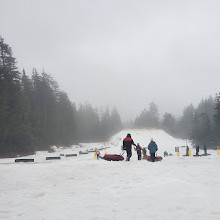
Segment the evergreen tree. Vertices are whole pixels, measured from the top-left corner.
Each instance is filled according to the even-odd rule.
[[[117,133],[122,129],[122,125],[119,113],[118,112],[116,109],[115,105],[111,112],[110,118],[111,128],[111,134],[110,132],[109,137]]]
[[[182,138],[186,138],[190,139],[191,137],[193,126],[193,122],[195,118],[194,116],[195,110],[194,106],[192,104],[188,106],[184,109],[183,114],[183,115],[180,120],[178,124],[179,124],[179,128],[178,129],[180,133]]]
[[[25,99],[22,92],[21,81],[21,75],[16,66],[16,62],[11,49],[4,41],[0,36],[0,110],[0,125],[1,123],[0,132],[0,150],[1,154],[10,154],[10,152],[18,153],[27,152],[33,152],[33,148],[31,146],[31,133],[28,120],[26,116]]]
[[[75,135],[76,123],[76,107],[70,101],[66,93],[62,91],[62,92],[59,93],[58,106],[57,116],[56,119],[57,125],[57,130],[56,134],[54,134],[56,138],[56,145],[66,146],[70,146],[74,143],[76,139]]]
[[[104,113],[101,118],[101,125],[100,125],[101,127],[102,137],[104,141],[108,140],[108,139],[110,136],[112,128],[111,127],[111,117],[110,112],[108,107],[107,107]]]
[[[159,126],[159,115],[157,105],[154,103],[150,103],[149,106],[149,110],[144,109],[136,119],[134,125],[135,123],[135,127],[140,128],[158,128]]]
[[[150,116],[149,118],[149,122],[148,122],[150,127],[157,128],[159,127],[159,116],[158,109],[156,104],[152,102],[151,104],[150,102],[149,112]]]
[[[216,94],[216,106],[215,108],[216,112],[214,116],[215,123],[215,127],[216,141],[219,147],[220,139],[220,92],[217,96]]]
[[[175,117],[171,114],[169,113],[165,113],[163,117],[162,124],[162,128],[167,132],[172,135],[176,135],[176,121]]]

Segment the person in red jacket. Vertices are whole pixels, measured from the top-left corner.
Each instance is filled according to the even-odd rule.
[[[132,139],[130,134],[127,134],[127,136],[123,141],[123,149],[126,150],[127,156],[126,161],[130,161],[130,159],[132,155],[132,145],[136,145],[135,146],[137,145],[135,144],[134,143],[133,139]]]

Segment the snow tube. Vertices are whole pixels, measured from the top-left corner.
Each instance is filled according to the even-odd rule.
[[[79,151],[79,154],[88,154],[89,152],[88,151],[82,152],[84,151]]]
[[[151,158],[152,157],[147,155],[145,156],[141,159],[146,159],[148,161],[152,161]],[[155,161],[161,161],[163,158],[160,156],[156,156],[155,159]]]
[[[46,157],[46,160],[54,160],[61,159],[61,157]]]
[[[34,162],[34,159],[15,159],[15,162]]]
[[[103,155],[105,156],[101,158],[104,159],[108,161],[120,161],[124,160],[124,157],[122,155],[112,154],[105,154],[107,155]]]
[[[76,154],[67,154],[64,156],[69,157],[73,157],[78,155]]]

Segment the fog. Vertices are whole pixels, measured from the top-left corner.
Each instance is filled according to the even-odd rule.
[[[87,102],[95,106],[116,106],[123,120],[133,119],[151,102],[155,102],[158,106],[160,113],[169,112],[179,116],[186,105],[192,103],[196,105],[202,99],[219,92],[220,72],[220,1],[186,0],[182,1],[160,0],[151,1],[147,0],[140,1],[118,0],[95,0],[91,1],[55,0],[0,0],[0,34],[12,48],[21,71],[23,67],[29,75],[34,67],[40,71],[44,70],[55,79],[63,90],[67,92],[71,100],[77,104]]]

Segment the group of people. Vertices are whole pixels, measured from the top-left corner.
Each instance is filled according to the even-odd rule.
[[[200,147],[197,143],[196,148],[196,156],[199,156],[199,153]],[[208,145],[204,144],[204,155],[207,155],[207,146]],[[189,148],[190,147],[186,146],[186,156],[189,156]]]
[[[131,137],[131,134],[127,134],[126,138],[123,141],[123,150],[126,150],[127,156],[126,161],[130,161],[130,159],[132,155],[132,145],[136,146],[135,147],[134,150],[137,152],[138,160],[141,160],[142,154],[141,150],[142,152],[143,150],[143,155],[146,156],[146,148],[142,148],[139,144],[138,142],[136,145]],[[155,162],[155,155],[158,149],[157,145],[154,141],[152,137],[151,140],[148,146],[148,150],[150,151],[151,157],[152,162]]]

